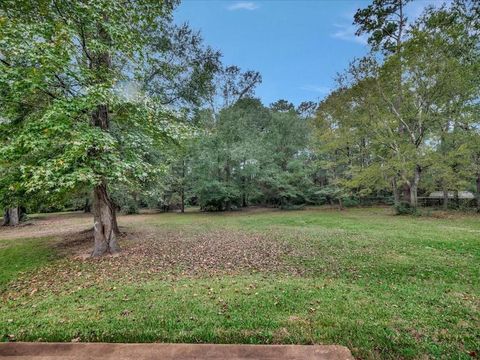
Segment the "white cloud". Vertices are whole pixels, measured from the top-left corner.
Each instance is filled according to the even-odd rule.
[[[237,2],[233,4],[228,7],[228,10],[232,11],[237,10],[247,10],[251,11],[256,9],[259,7],[255,2],[247,1],[240,1],[242,2]]]
[[[302,90],[319,93],[322,94],[327,94],[331,92],[331,90],[329,87],[316,85],[305,85],[301,87],[301,91]]]
[[[356,27],[352,24],[334,24],[334,25],[337,29],[331,36],[338,39],[346,41],[350,41],[355,42],[359,44],[366,45],[367,43],[367,37],[368,36],[364,35],[359,36],[355,35],[356,29]]]

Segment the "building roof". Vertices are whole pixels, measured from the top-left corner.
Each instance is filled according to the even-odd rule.
[[[459,191],[458,194],[459,199],[473,199],[476,197],[475,196],[472,192],[466,191]],[[429,198],[436,198],[440,199],[443,198],[443,191],[436,191],[431,193],[430,192]],[[448,198],[453,198],[455,197],[455,193],[451,191],[449,192],[448,193]]]

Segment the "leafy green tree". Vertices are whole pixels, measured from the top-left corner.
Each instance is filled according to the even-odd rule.
[[[279,100],[271,104],[270,107],[271,110],[277,112],[286,112],[291,111],[295,109],[294,105],[290,102],[286,100],[282,99]]]
[[[400,203],[399,188],[405,185],[408,190],[408,201],[411,207],[416,207],[420,183],[423,176],[431,177],[434,172],[436,181],[428,180],[429,184],[449,188],[458,187],[465,183],[468,160],[466,129],[475,129],[471,122],[478,97],[478,45],[478,32],[471,24],[473,9],[459,6],[460,2],[454,7],[428,8],[422,17],[407,30],[399,47],[385,53],[385,57],[381,59],[373,55],[356,61],[339,80],[339,89],[328,97],[320,106],[317,116],[319,154],[324,160],[323,168],[335,170],[329,177],[333,179],[340,174],[337,182],[356,192],[377,191],[391,184],[396,204]],[[372,39],[380,47],[382,32]],[[373,29],[375,23],[364,29]],[[381,2],[374,2],[376,7]]]
[[[175,122],[176,116],[144,96],[133,98],[121,91],[121,84],[130,82],[137,73],[141,77],[145,62],[159,54],[145,51],[156,40],[152,37],[170,17],[176,1],[148,1],[120,3],[115,1],[103,0],[88,3],[65,1],[8,1],[2,1],[0,9],[1,55],[0,90],[3,96],[0,115],[4,120],[2,126],[15,130],[9,131],[10,136],[2,141],[1,154],[9,169],[18,167],[20,174],[13,176],[11,184],[2,182],[2,192],[7,192],[12,185],[17,194],[41,194],[46,197],[69,193],[80,187],[93,189],[93,205],[95,246],[92,256],[98,256],[119,251],[115,209],[108,189],[122,183],[134,186],[159,170],[148,162],[151,147],[164,142],[166,138],[181,138],[185,127]],[[25,110],[24,99],[29,103],[36,98],[41,99],[39,105]]]
[[[189,175],[193,193],[197,195],[200,206],[205,210],[228,210],[253,204],[262,204],[280,206],[288,206],[292,204],[300,204],[310,201],[313,184],[307,149],[308,139],[308,130],[307,121],[299,116],[292,105],[283,106],[281,101],[276,103],[282,106],[269,108],[263,106],[259,100],[248,97],[238,100],[235,104],[220,111],[214,122],[209,124],[195,141],[195,145],[191,150],[191,171]]]
[[[178,109],[186,109],[191,112],[205,104],[216,91],[214,80],[222,70],[222,66],[220,62],[220,53],[205,45],[200,34],[185,24],[179,26],[172,23],[170,17],[166,17],[163,21],[159,19],[161,26],[149,28],[151,41],[146,44],[145,52],[157,55],[147,57],[144,62],[145,71],[138,76],[139,87],[161,104]]]
[[[356,35],[369,34],[368,42],[374,50],[382,50],[387,53],[399,53],[401,49],[401,45],[404,38],[408,22],[405,11],[405,7],[410,0],[373,0],[372,3],[365,8],[357,10],[354,16],[354,24],[358,25]]]

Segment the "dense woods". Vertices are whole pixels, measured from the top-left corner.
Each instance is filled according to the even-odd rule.
[[[366,57],[353,59],[349,67],[337,77],[337,87],[319,103],[306,101],[296,106],[283,98],[272,104],[263,104],[255,95],[255,89],[263,80],[259,72],[221,63],[221,54],[205,44],[200,35],[186,25],[175,25],[172,14],[177,1],[117,1],[101,0],[89,2],[4,0],[0,8],[0,203],[5,212],[4,223],[16,225],[27,212],[83,209],[94,214],[95,256],[118,252],[116,212],[135,213],[142,207],[184,211],[186,206],[198,206],[205,211],[228,211],[257,204],[291,210],[309,204],[329,204],[340,207],[379,202],[394,205],[398,212],[416,212],[420,198],[435,190],[444,193],[444,207],[459,207],[458,192],[469,191],[476,195],[476,207],[480,210],[480,122],[479,109],[480,73],[480,5],[475,1],[457,0],[447,5],[427,8],[419,18],[412,21],[405,16],[406,0],[376,0],[354,15],[359,35],[368,35],[370,51]]]

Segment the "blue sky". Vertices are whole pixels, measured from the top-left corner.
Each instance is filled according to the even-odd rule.
[[[256,93],[266,105],[282,98],[297,104],[305,100],[317,101],[325,96],[334,85],[335,74],[344,70],[352,59],[367,53],[366,39],[354,36],[355,29],[352,24],[353,15],[358,8],[367,6],[370,1],[354,0],[261,0],[254,1],[184,0],[174,14],[177,22],[187,22],[195,29],[200,30],[206,43],[216,49],[222,52],[224,65],[239,65],[244,70],[248,69],[260,71],[263,77],[263,82],[258,88]],[[416,0],[408,6],[409,17],[417,17],[428,4],[441,2],[433,0]]]

